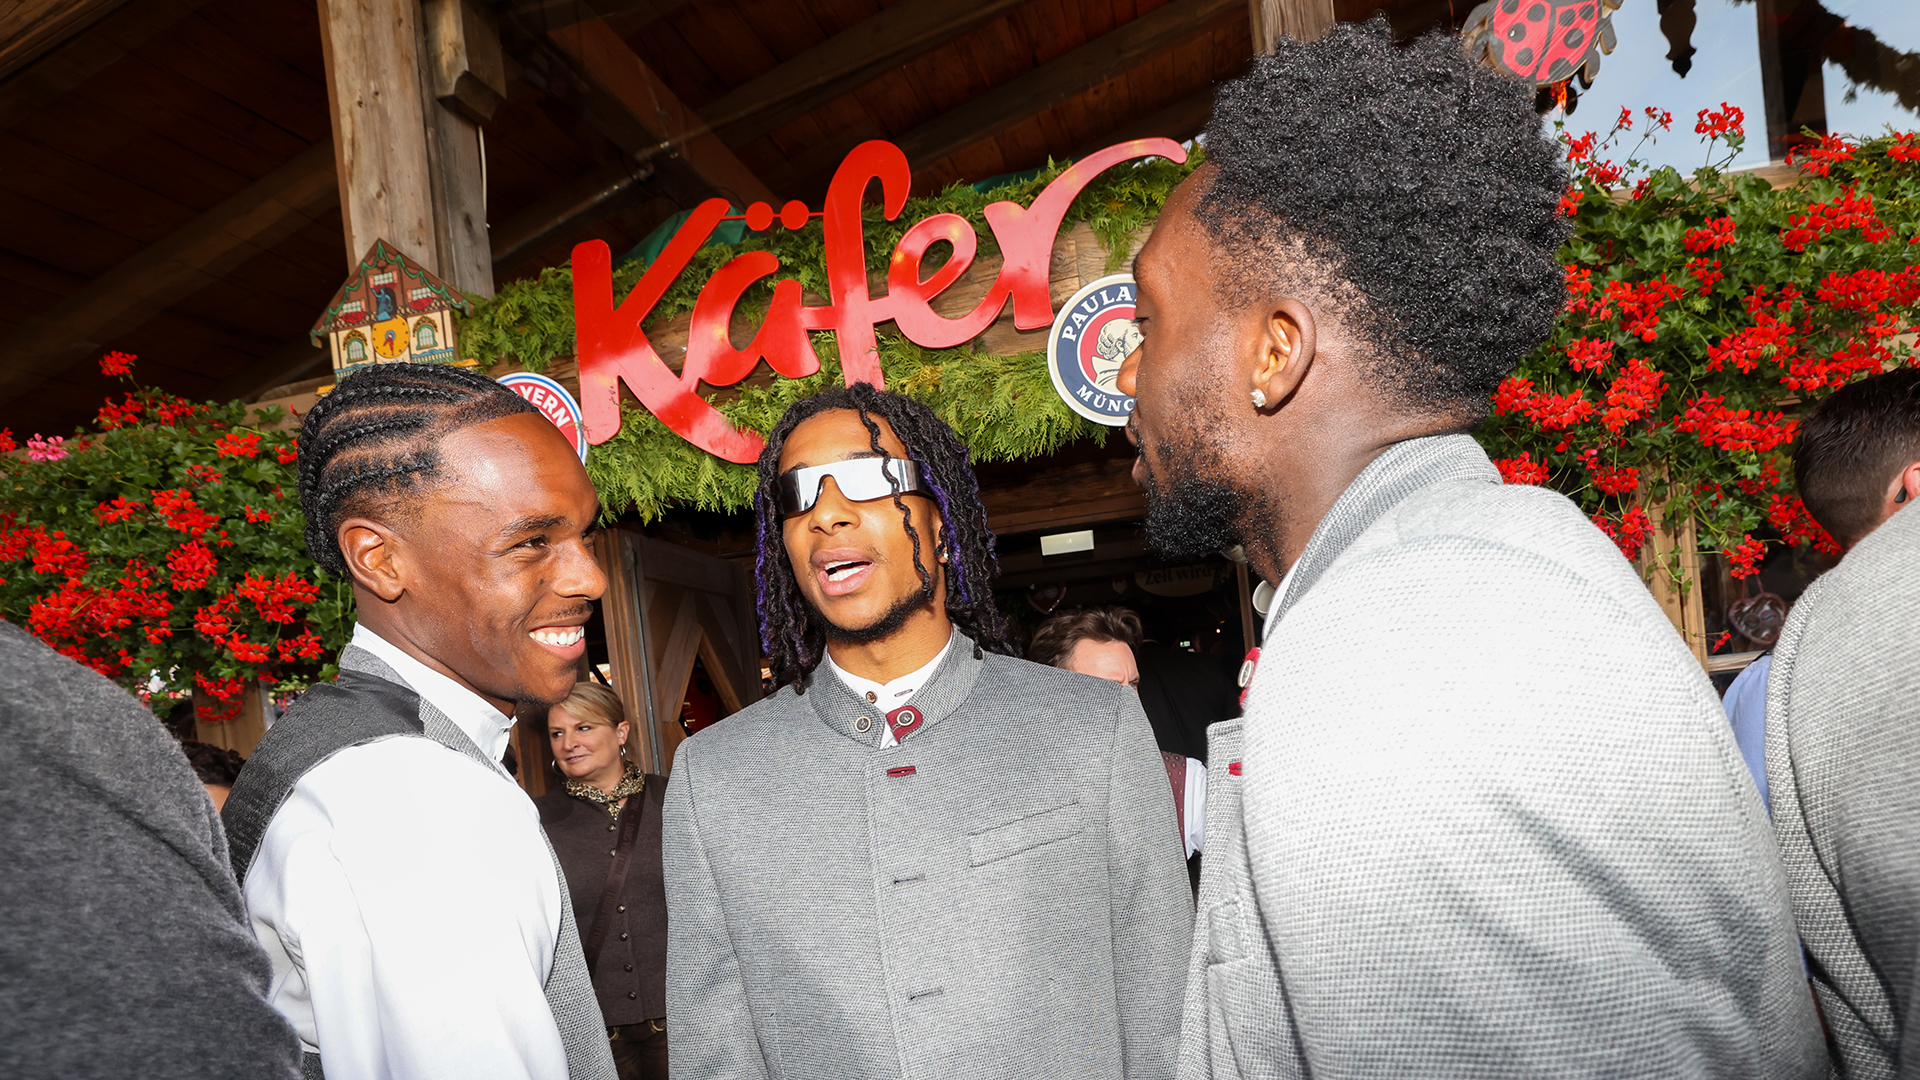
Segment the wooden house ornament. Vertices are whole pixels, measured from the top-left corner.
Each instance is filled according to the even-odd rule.
[[[384,240],[377,240],[363,258],[354,274],[345,282],[311,330],[311,339],[317,347],[326,336],[336,379],[367,365],[392,362],[455,363],[458,357],[453,312],[471,313],[471,301]]]

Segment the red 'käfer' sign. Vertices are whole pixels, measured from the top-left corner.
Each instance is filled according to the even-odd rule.
[[[977,252],[978,237],[966,218],[947,212],[922,219],[907,230],[890,257],[885,296],[869,295],[861,207],[869,182],[879,180],[886,219],[898,216],[909,194],[911,174],[904,152],[889,142],[872,140],[852,149],[830,183],[822,214],[829,297],[826,305],[804,305],[798,280],[779,280],[761,327],[745,350],[732,346],[728,330],[734,308],[747,288],[780,269],[777,255],[764,251],[745,252],[723,265],[702,287],[691,314],[686,357],[678,375],[661,359],[640,325],[729,211],[727,200],[712,198],[697,207],[626,297],[616,305],[612,292],[612,252],[602,240],[582,243],[572,251],[581,404],[589,443],[604,443],[620,430],[619,387],[623,382],[662,423],[693,444],[726,460],[750,464],[765,446],[758,432],[736,429],[695,390],[701,381],[719,388],[740,382],[764,359],[777,374],[800,379],[820,369],[807,332],[831,329],[836,335],[845,381],[884,387],[874,327],[891,320],[903,336],[926,348],[949,348],[974,339],[992,324],[1010,300],[1018,329],[1045,328],[1052,320],[1049,266],[1054,239],[1073,199],[1100,173],[1123,161],[1156,156],[1183,162],[1187,154],[1171,139],[1149,138],[1119,144],[1089,155],[1060,173],[1027,208],[1002,200],[982,211],[1005,260],[991,289],[971,312],[951,319],[934,312],[930,302],[968,270]],[[920,263],[940,240],[952,243],[949,260],[923,280]],[[758,204],[748,211],[749,224],[771,225],[769,209]]]

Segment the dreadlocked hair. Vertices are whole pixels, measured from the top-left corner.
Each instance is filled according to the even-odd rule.
[[[825,632],[797,585],[787,554],[776,493],[779,463],[788,436],[799,424],[821,413],[844,410],[856,412],[867,429],[873,451],[884,454],[875,417],[884,419],[918,467],[945,524],[939,542],[949,558],[941,565],[946,591],[946,610],[951,621],[974,641],[976,660],[986,651],[1015,656],[1004,619],[994,604],[991,584],[998,571],[993,534],[988,530],[968,450],[949,427],[927,407],[908,398],[861,383],[835,388],[794,403],[772,430],[758,462],[758,489],[755,497],[757,537],[755,574],[762,643],[776,688],[792,684],[804,693],[806,678],[824,656]],[[916,566],[927,596],[932,594],[932,582],[921,558],[922,542],[899,491],[892,496],[913,545]]]
[[[536,410],[513,390],[475,372],[448,365],[393,363],[363,368],[349,375],[308,411],[298,438],[298,495],[306,520],[304,537],[310,555],[325,571],[344,579],[350,575],[338,541],[338,526],[346,517],[375,510],[399,496],[427,488],[441,472],[440,443],[447,433],[469,425]]]

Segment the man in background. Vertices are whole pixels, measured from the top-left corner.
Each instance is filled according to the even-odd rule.
[[[125,691],[8,623],[0,622],[0,817],[0,908],[7,924],[0,934],[0,1075],[14,1080],[122,1077],[146,1080],[292,1080],[300,1075],[299,1041],[268,1000],[269,965],[248,926],[216,811],[170,734]]]
[[[1284,39],[1217,95],[1205,163],[1171,196],[1136,263],[1142,343],[1119,380],[1138,400],[1131,420],[1151,542],[1170,558],[1243,546],[1251,570],[1278,586],[1241,720],[1213,725],[1205,863],[1184,1023],[1183,1077],[1488,1077],[1629,1075],[1812,1080],[1826,1069],[1772,837],[1713,688],[1631,566],[1573,503],[1544,488],[1505,484],[1468,430],[1486,416],[1494,387],[1549,334],[1563,308],[1564,164],[1532,108],[1532,89],[1467,59],[1453,36],[1396,43],[1383,17],[1306,43]]]
[[[1138,691],[1141,681],[1135,654],[1142,644],[1143,628],[1138,613],[1122,606],[1079,608],[1055,614],[1040,624],[1031,637],[1026,656],[1032,661],[1112,681]],[[1196,857],[1204,843],[1206,767],[1200,760],[1169,751],[1163,744],[1161,754],[1174,795],[1183,848],[1189,861],[1190,878],[1198,874]]]
[[[675,1080],[962,1078],[969,1080],[1166,1080],[1173,1072],[1191,904],[1163,770],[1134,693],[1014,658],[991,593],[996,564],[966,447],[925,405],[859,383],[796,402],[768,436],[756,499],[760,628],[777,691],[681,743],[666,792],[663,841],[669,915],[667,983],[670,1071]]]
[[[1920,992],[1920,702],[1920,515],[1906,509],[1920,498],[1920,370],[1908,367],[1845,386],[1820,403],[1802,424],[1793,454],[1796,483],[1808,511],[1848,552],[1839,565],[1819,578],[1800,598],[1782,630],[1767,683],[1766,750],[1773,815],[1811,978],[1826,1017],[1834,1057],[1846,1077],[1913,1075],[1916,1064],[1904,1041]]]

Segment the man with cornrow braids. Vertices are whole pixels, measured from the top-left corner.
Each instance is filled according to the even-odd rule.
[[[335,682],[313,687],[269,731],[233,786],[222,814],[254,931],[272,961],[271,999],[304,1042],[309,1079],[614,1080],[614,1066],[563,878],[532,803],[499,764],[515,715],[563,701],[574,686],[586,621],[606,582],[591,551],[599,502],[576,454],[556,428],[511,390],[472,372],[449,366],[391,364],[351,373],[306,416],[299,439],[299,489],[310,554],[330,576],[351,582],[358,620]]]
[[[670,1070],[677,1080],[881,1078],[1104,1080],[1172,1077],[1192,907],[1169,786],[1138,696],[1117,684],[1014,659],[990,590],[997,567],[967,452],[950,429],[922,405],[860,384],[797,402],[774,429],[759,461],[757,581],[762,638],[779,691],[681,744],[662,810],[667,891]]]

